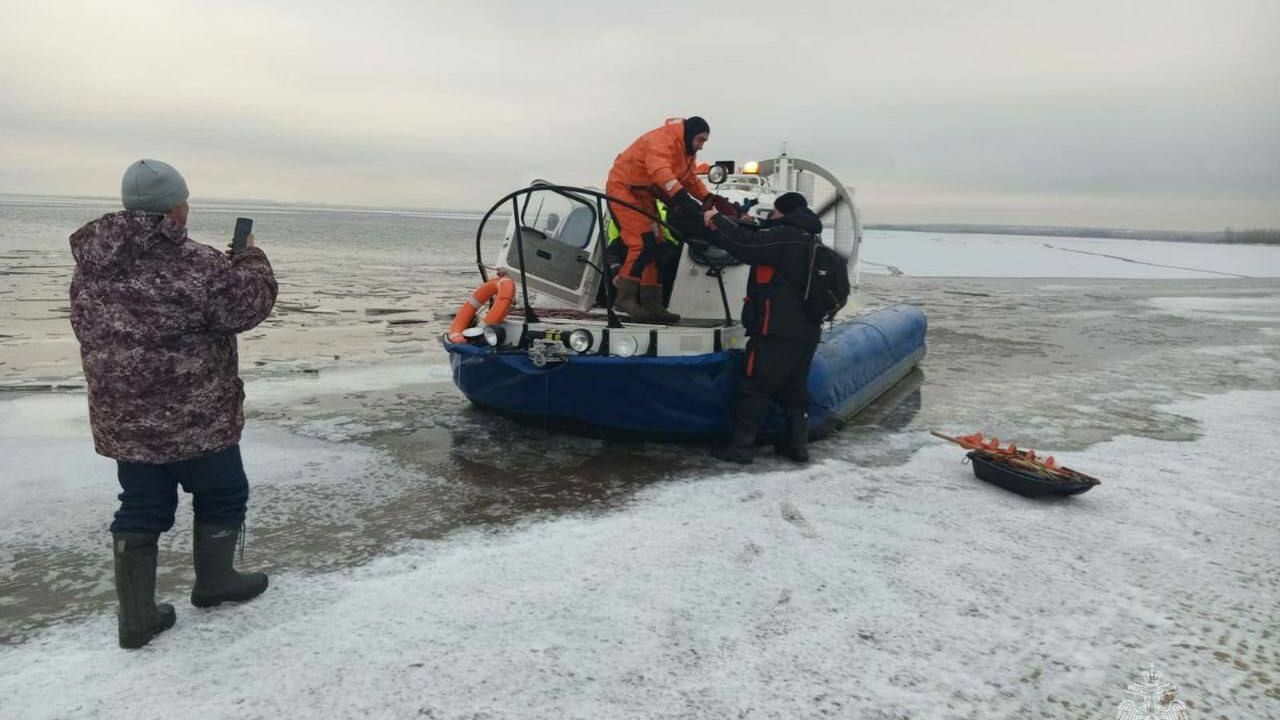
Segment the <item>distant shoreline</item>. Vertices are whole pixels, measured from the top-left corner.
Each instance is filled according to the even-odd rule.
[[[954,224],[865,224],[864,229],[873,230],[981,234],[1016,235],[1059,237],[1146,240],[1176,242],[1280,245],[1280,229],[1261,229],[1210,231],[1144,230],[1110,228],[1002,225]]]

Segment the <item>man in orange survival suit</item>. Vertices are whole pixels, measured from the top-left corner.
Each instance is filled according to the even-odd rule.
[[[654,201],[661,199],[674,209],[696,214],[705,206],[716,205],[723,212],[737,215],[736,209],[726,200],[710,193],[695,174],[696,154],[709,138],[709,125],[703,118],[694,116],[686,119],[672,118],[660,127],[643,134],[617,156],[608,176],[605,190],[609,196],[642,208],[655,217],[659,215]],[[618,291],[614,306],[635,321],[678,322],[680,318],[663,307],[658,264],[664,241],[660,229],[652,218],[617,203],[610,203],[610,209],[627,249],[626,258],[615,281]]]

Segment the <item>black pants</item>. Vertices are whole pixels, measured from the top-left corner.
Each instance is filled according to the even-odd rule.
[[[149,464],[118,461],[118,480],[123,490],[118,497],[121,503],[111,526],[111,532],[163,533],[172,528],[178,503],[177,486],[193,496],[193,508],[195,519],[200,522],[226,526],[240,526],[244,521],[249,489],[238,445],[196,458],[167,464]]]
[[[735,444],[754,443],[756,434],[764,420],[771,399],[776,398],[788,416],[798,416],[808,412],[810,404],[807,382],[811,363],[817,346],[816,342],[809,343],[769,336],[754,336],[748,341],[745,376],[738,388],[735,415]]]

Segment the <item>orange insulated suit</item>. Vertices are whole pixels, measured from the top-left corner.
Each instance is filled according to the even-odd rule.
[[[660,127],[643,134],[617,156],[609,173],[605,192],[610,196],[642,208],[655,217],[659,214],[654,201],[658,199],[669,200],[683,189],[700,202],[710,193],[696,174],[696,155],[687,150],[684,130],[685,122],[683,118],[672,118]],[[658,267],[653,256],[655,245],[663,241],[660,229],[651,218],[617,203],[611,203],[610,208],[627,249],[627,255],[620,272],[621,277],[639,280],[641,286],[660,286]]]

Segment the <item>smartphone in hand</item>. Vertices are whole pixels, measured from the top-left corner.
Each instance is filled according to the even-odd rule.
[[[231,246],[231,252],[233,255],[241,252],[245,249],[248,236],[252,233],[253,219],[240,217],[236,219],[236,223]]]

